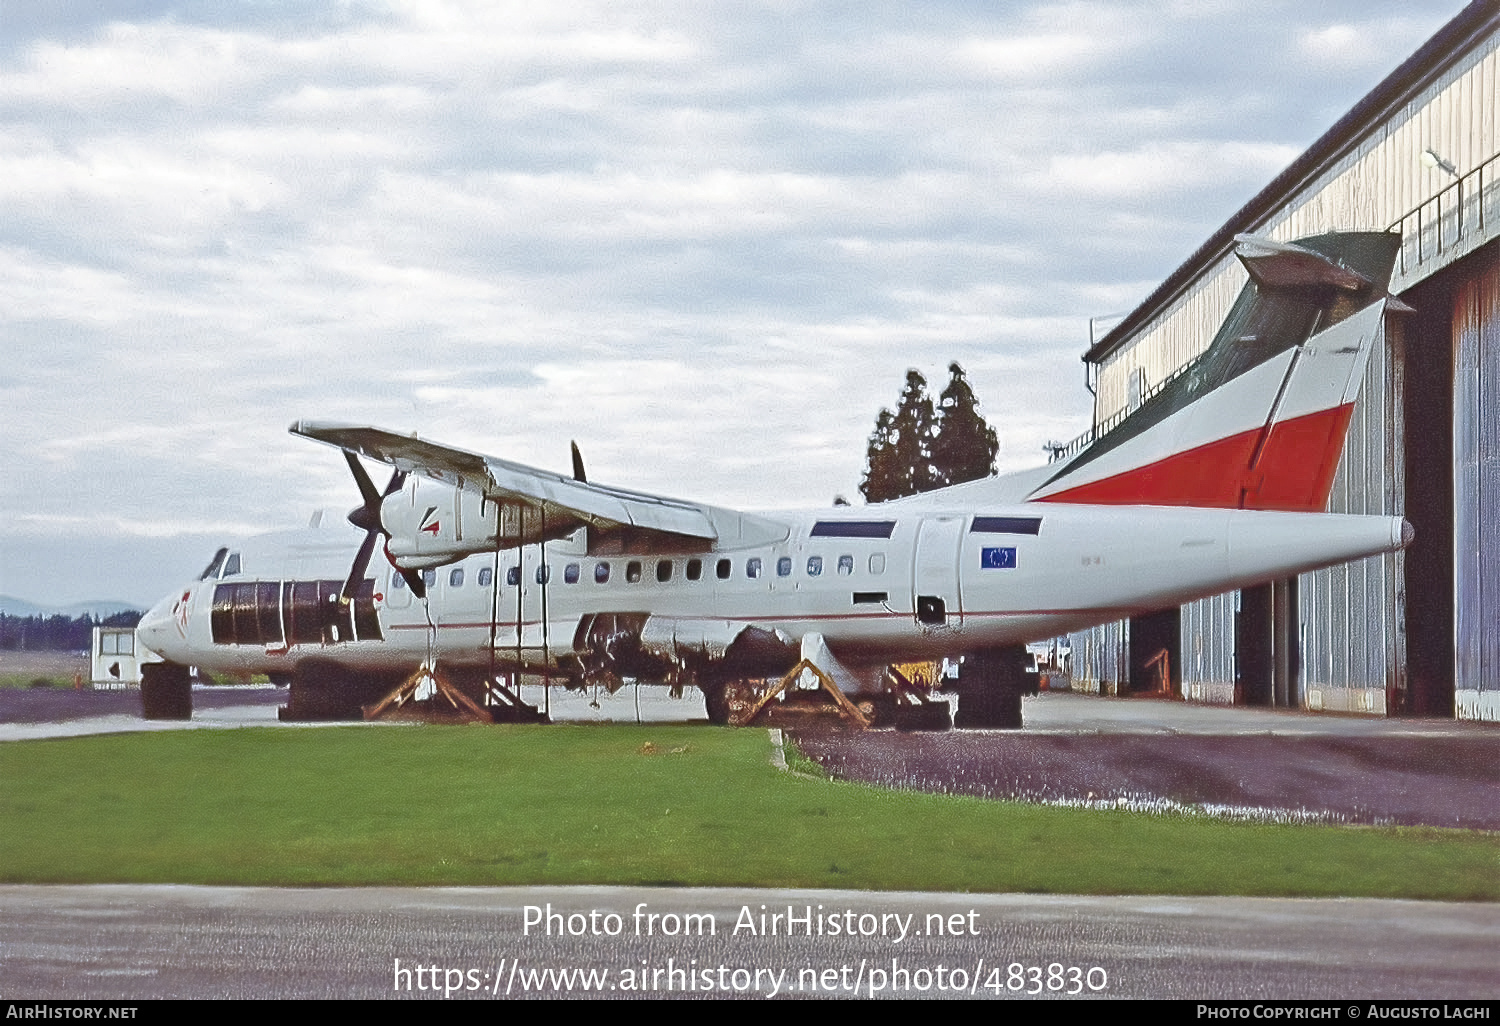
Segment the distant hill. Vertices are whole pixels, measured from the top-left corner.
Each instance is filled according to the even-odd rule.
[[[0,614],[18,617],[47,617],[60,615],[75,619],[86,615],[100,619],[124,612],[144,612],[135,603],[106,600],[90,600],[62,606],[46,606],[10,596],[0,595]]]

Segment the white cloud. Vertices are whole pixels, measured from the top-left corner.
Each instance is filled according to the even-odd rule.
[[[376,423],[562,470],[575,436],[600,480],[729,504],[783,506],[854,495],[875,413],[895,401],[907,366],[920,366],[939,389],[949,360],[959,359],[1000,434],[1007,468],[1040,460],[1040,441],[1081,431],[1089,409],[1078,362],[1090,318],[1134,302],[1321,130],[1287,81],[1317,83],[1317,103],[1350,105],[1412,47],[1455,4],[1430,0],[1390,17],[1352,0],[1313,9],[1119,3],[847,9],[783,5],[457,3],[409,0],[290,21],[280,6],[124,21],[16,42],[0,54],[0,426],[8,447],[0,506],[37,560],[69,561],[81,535],[123,538],[117,581],[159,573],[163,548],[130,548],[146,535],[299,525],[313,506],[347,509],[355,495],[338,455],[285,434],[303,416]],[[74,599],[135,590],[73,572],[48,585]],[[46,551],[49,530],[74,541]]]
[[[1306,29],[1297,35],[1297,50],[1307,58],[1345,69],[1365,69],[1378,70],[1390,67],[1413,51],[1433,33],[1441,22],[1430,15],[1424,16],[1400,16],[1336,22]]]
[[[1110,198],[1137,198],[1152,194],[1181,194],[1197,188],[1228,182],[1244,182],[1247,197],[1293,160],[1301,152],[1297,147],[1270,143],[1179,140],[1159,143],[1129,151],[1108,151],[1095,154],[1060,155],[1051,161],[1045,178],[1063,192],[1079,191]]]
[[[967,40],[956,49],[957,59],[979,73],[1006,80],[1033,80],[1045,82],[1065,70],[1077,70],[1090,63],[1098,62],[1114,48],[1114,40],[1086,34],[1053,33],[1042,35],[1031,35]]]

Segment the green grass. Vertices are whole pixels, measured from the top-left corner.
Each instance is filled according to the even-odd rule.
[[[74,686],[71,676],[64,677],[53,675],[29,673],[0,673],[0,688],[11,689],[50,688],[70,688]]]
[[[374,885],[663,884],[1038,892],[1384,896],[1500,900],[1500,836],[1456,831],[1257,825],[1183,817],[1063,809],[884,790],[781,773],[771,767],[765,731],[663,726],[551,726],[200,730],[0,744],[0,880],[8,882],[160,882],[271,885]]]

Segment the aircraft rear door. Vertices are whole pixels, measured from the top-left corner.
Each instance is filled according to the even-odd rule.
[[[960,544],[963,536],[964,518],[960,516],[924,518],[920,523],[913,569],[913,609],[918,624],[926,628],[959,626],[962,621],[959,581]]]

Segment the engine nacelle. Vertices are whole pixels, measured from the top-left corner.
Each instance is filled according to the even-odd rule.
[[[472,490],[423,482],[416,482],[383,499],[380,516],[382,527],[389,536],[387,550],[396,565],[404,569],[419,570],[453,562],[471,555],[496,549],[497,505]],[[507,548],[539,540],[541,531],[538,523],[531,538],[520,530],[523,525],[522,509],[511,509],[509,518],[501,513],[500,526],[504,535],[502,547]]]

